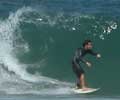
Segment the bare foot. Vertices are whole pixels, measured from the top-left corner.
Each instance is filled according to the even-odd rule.
[[[83,90],[81,91],[86,91],[91,89],[92,88],[85,87],[81,89]]]

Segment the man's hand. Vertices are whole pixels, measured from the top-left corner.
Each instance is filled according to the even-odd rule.
[[[89,68],[90,67],[93,65],[89,62],[86,62],[86,64]]]
[[[97,58],[101,58],[101,55],[99,54],[97,54]]]

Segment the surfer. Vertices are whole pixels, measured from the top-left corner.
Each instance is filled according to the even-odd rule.
[[[85,74],[84,76],[85,72],[81,66],[80,64],[81,62],[85,63],[89,68],[90,66],[91,68],[92,64],[84,59],[84,57],[86,54],[90,54],[96,56],[98,58],[100,58],[102,56],[98,53],[93,52],[92,47],[93,49],[92,41],[90,40],[85,40],[83,44],[83,47],[82,48],[78,48],[75,53],[75,54],[72,60],[72,66],[73,70],[76,75],[78,79],[77,86],[77,88],[83,88],[81,89],[86,90],[90,89],[86,86],[85,79]]]

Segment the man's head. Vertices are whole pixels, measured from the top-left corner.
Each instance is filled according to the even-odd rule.
[[[85,40],[83,44],[83,48],[87,50],[88,50],[92,49],[93,45],[92,47],[92,41],[90,40]]]

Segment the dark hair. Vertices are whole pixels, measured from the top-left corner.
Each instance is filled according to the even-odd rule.
[[[83,47],[89,43],[89,42],[93,42],[90,40],[85,40],[83,43]]]

